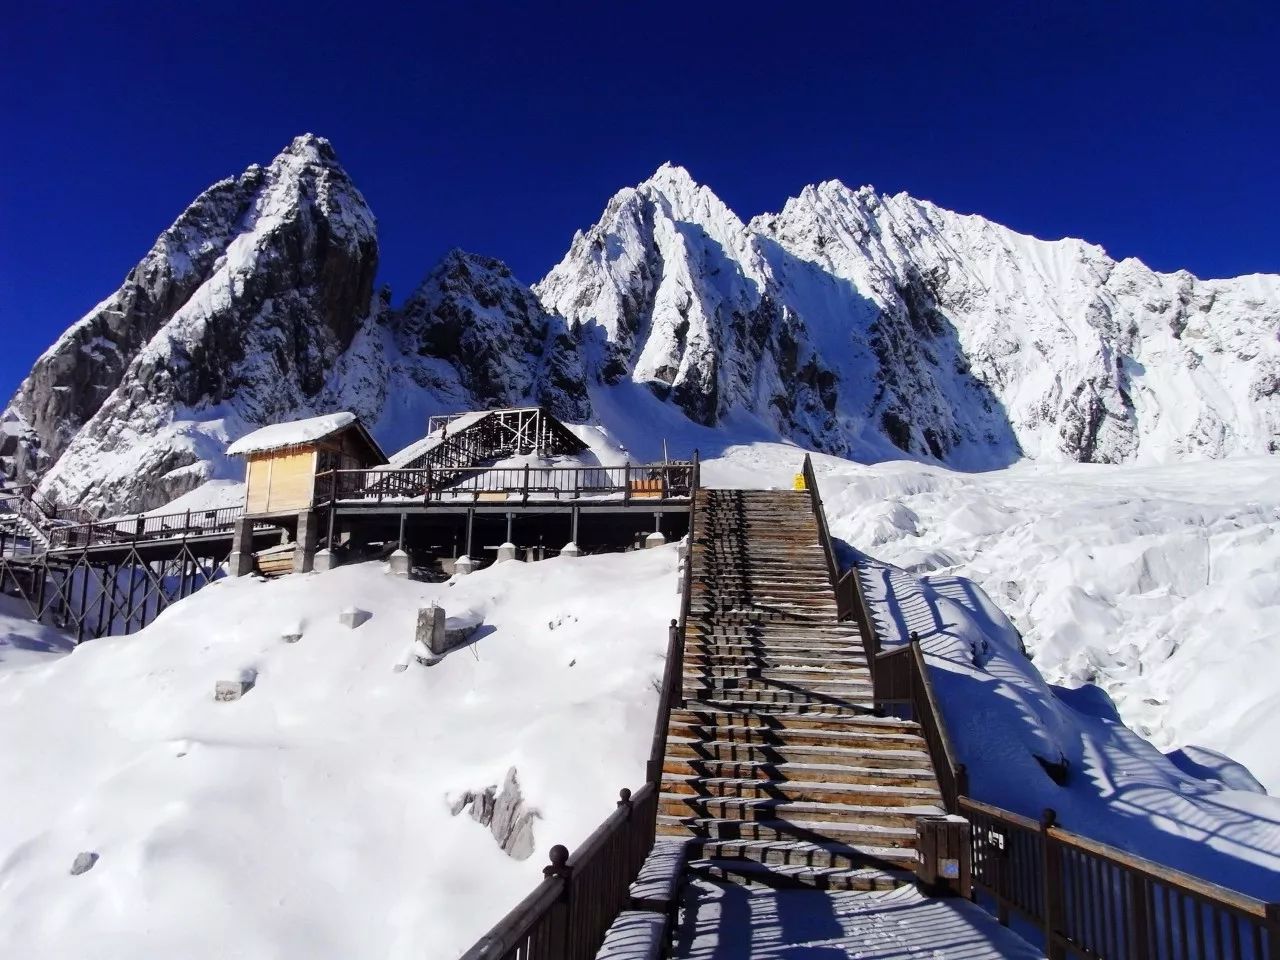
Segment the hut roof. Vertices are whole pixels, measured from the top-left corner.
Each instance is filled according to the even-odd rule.
[[[337,412],[306,419],[269,425],[243,436],[229,446],[225,452],[229,455],[242,455],[265,452],[313,443],[340,432],[358,421],[356,416],[349,412]]]

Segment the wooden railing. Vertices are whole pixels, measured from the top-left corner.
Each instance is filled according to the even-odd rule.
[[[1042,928],[1047,954],[1055,960],[1071,956],[1141,960],[1275,960],[1280,957],[1280,905],[1262,902],[1058,827],[1053,810],[1046,810],[1041,823],[963,796],[958,809],[971,823],[973,885],[992,900],[1002,924],[1014,913]]]
[[[694,539],[697,505],[695,468],[694,489],[690,505],[689,532],[681,582],[681,606],[678,620],[672,620],[669,627],[668,645],[662,684],[646,778],[647,782],[657,788],[661,782],[666,750],[670,710],[684,707],[683,692],[684,656],[688,617],[691,599]]]
[[[198,510],[159,515],[150,515],[55,527],[50,531],[49,550],[74,549],[107,544],[119,544],[150,540],[178,539],[229,531],[243,512],[241,505],[204,511]]]
[[[336,502],[432,501],[437,502],[473,502],[494,499],[514,501],[606,498],[619,499],[625,503],[689,498],[696,467],[694,461],[671,461],[651,464],[629,464],[613,467],[537,467],[528,465],[504,467],[455,467],[449,468],[341,470],[320,473],[316,476],[313,500],[314,507]]]
[[[461,960],[590,960],[595,957],[613,920],[630,904],[630,888],[653,847],[670,709],[682,702],[684,641],[692,582],[694,514],[699,476],[699,460],[697,451],[685,466],[690,503],[689,548],[684,561],[680,616],[669,624],[667,655],[645,784],[634,794],[624,788],[616,810],[570,855],[562,844],[552,847],[542,883],[461,957]]]
[[[657,811],[657,790],[648,782],[634,795],[624,789],[616,810],[570,855],[561,844],[552,848],[542,883],[463,955],[461,960],[592,960],[614,919],[629,903],[629,889],[653,846]]]
[[[802,466],[802,474],[818,527],[820,541],[826,562],[831,587],[835,590],[838,580],[838,564],[828,526],[813,467],[811,456],[806,453]]]
[[[926,743],[946,808],[969,819],[973,886],[993,900],[999,920],[1006,924],[1013,912],[1042,928],[1046,953],[1053,960],[1076,956],[1098,960],[1280,960],[1280,905],[1257,900],[1063,829],[1050,809],[1041,823],[967,797],[967,774],[952,745],[918,637],[913,633],[908,644],[884,650],[857,566],[840,576],[808,456],[803,472],[818,518],[820,535],[836,591],[839,616],[857,621],[871,669],[876,706],[915,720]]]

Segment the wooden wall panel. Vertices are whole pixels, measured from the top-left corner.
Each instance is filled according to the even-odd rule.
[[[314,481],[315,449],[277,451],[273,456],[268,509],[272,512],[309,509],[312,500]]]
[[[271,469],[269,455],[250,456],[248,461],[246,481],[247,485],[246,502],[246,512],[250,514],[265,513],[268,509]]]

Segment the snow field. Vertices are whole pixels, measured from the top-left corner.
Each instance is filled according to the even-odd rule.
[[[1270,458],[1159,467],[1031,466],[972,476],[906,462],[866,466],[815,455],[815,467],[832,534],[877,559],[866,582],[885,642],[902,642],[917,631],[928,655],[950,733],[976,798],[1034,818],[1051,806],[1065,827],[1263,899],[1273,899],[1280,874],[1280,799],[1264,793],[1258,779],[1280,793],[1280,768],[1268,744],[1280,737],[1280,711],[1270,670],[1247,671],[1243,665],[1280,662],[1280,640],[1268,627],[1280,602],[1280,465]],[[714,486],[789,486],[804,452],[772,443],[737,446],[704,466],[703,481]],[[1065,788],[1052,782],[1035,756],[1053,763],[1066,759],[1069,775]],[[1206,566],[1205,542],[1219,559]]]
[[[669,618],[677,612],[675,547],[639,553],[502,565],[450,584],[417,584],[389,577],[377,563],[273,581],[221,581],[174,607],[139,635],[94,641],[55,661],[0,671],[0,783],[7,785],[0,827],[0,955],[50,957],[411,957],[457,955],[537,884],[551,844],[577,845],[613,808],[619,787],[639,785],[648,751]],[[449,797],[500,782],[514,764],[527,803],[538,809],[535,855],[520,863],[502,852],[486,827],[449,811]],[[417,610],[434,599],[454,617],[483,618],[476,640],[435,666],[395,671],[412,642]],[[214,702],[214,682],[251,678],[255,684],[238,702]],[[338,611],[354,605],[374,615],[355,631],[338,625]],[[84,850],[101,856],[90,872],[70,877],[71,861]],[[280,639],[300,626],[304,636],[294,645]]]

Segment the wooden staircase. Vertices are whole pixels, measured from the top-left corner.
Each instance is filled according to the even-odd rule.
[[[672,704],[656,826],[660,837],[689,838],[687,869],[704,876],[777,886],[803,885],[827,889],[884,889],[913,881],[917,817],[942,815],[941,797],[926,745],[916,723],[875,716],[871,681],[857,627],[837,623],[835,599],[808,492],[698,490],[690,545],[691,583],[683,668],[683,704]]]

